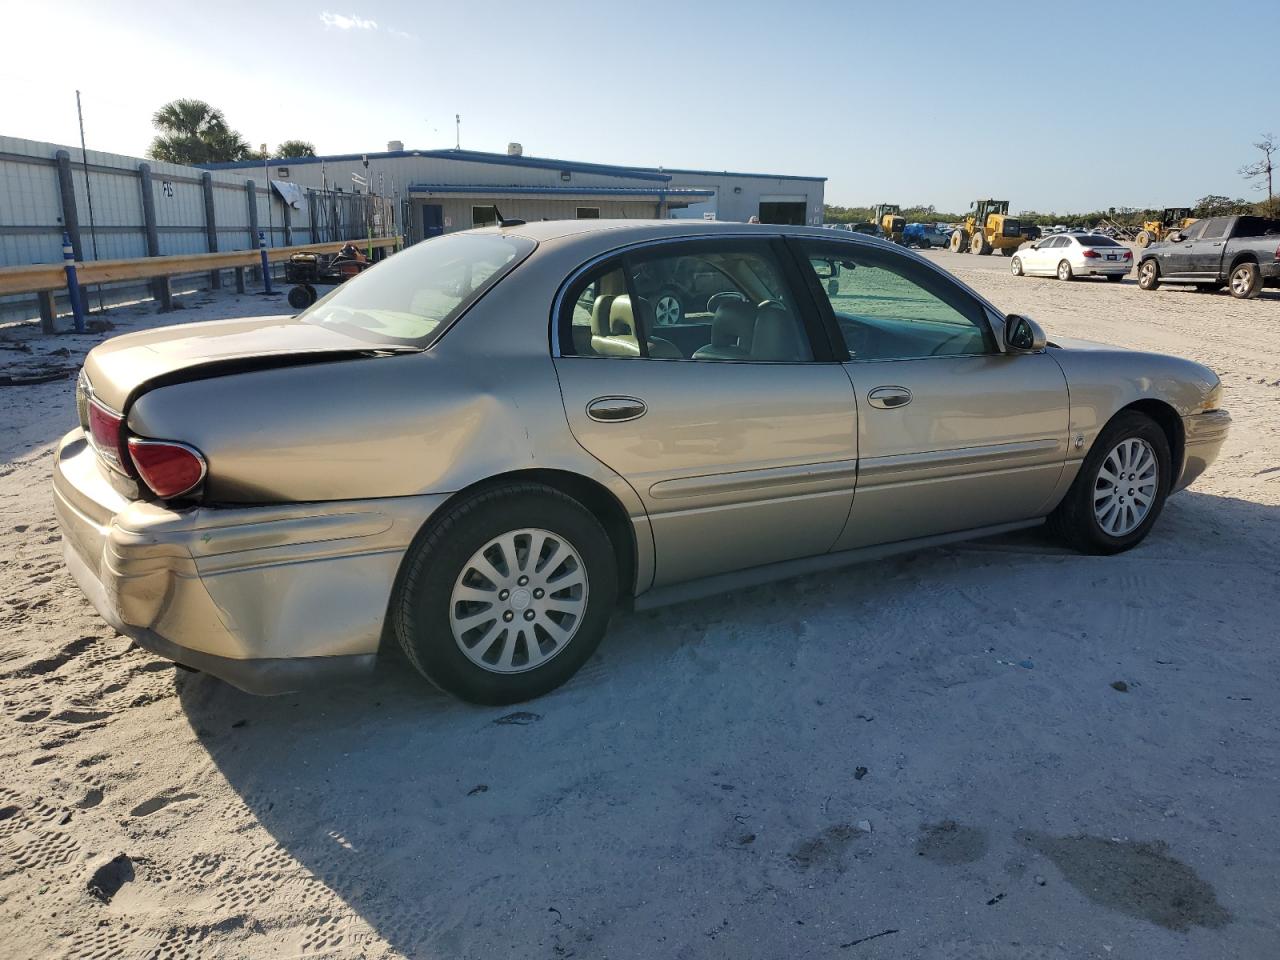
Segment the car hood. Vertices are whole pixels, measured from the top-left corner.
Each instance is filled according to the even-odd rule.
[[[1126,348],[1100,342],[1083,339],[1053,336],[1049,338],[1049,346],[1061,349],[1106,351],[1129,352]]]
[[[115,410],[124,411],[137,393],[152,386],[262,368],[333,360],[391,352],[408,352],[418,348],[383,347],[329,328],[303,322],[295,317],[273,317],[204,322],[162,328],[115,337],[94,348],[87,357],[83,368],[96,398]]]

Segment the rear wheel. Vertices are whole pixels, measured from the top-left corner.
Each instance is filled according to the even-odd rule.
[[[577,501],[553,489],[532,483],[496,487],[459,503],[432,524],[411,548],[393,607],[393,625],[399,644],[414,667],[439,688],[474,703],[509,704],[540,696],[563,684],[587,661],[602,639],[617,597],[616,564],[610,539],[592,514]]]
[[[1015,255],[1019,247],[1013,246],[1015,247],[1005,247],[1001,249],[1001,254],[1007,257],[1011,257]]]
[[[1059,262],[1057,269],[1057,278],[1061,281],[1068,281],[1072,280],[1074,275],[1070,263],[1065,259]]]
[[[1157,289],[1160,283],[1160,277],[1158,264],[1153,258],[1142,262],[1139,267],[1138,276],[1138,286],[1145,291],[1149,291]]]
[[[1114,418],[1099,435],[1066,496],[1049,519],[1050,529],[1081,552],[1093,554],[1112,554],[1128,550],[1142,541],[1149,532],[1162,508],[1171,484],[1171,460],[1167,438],[1158,424],[1138,411],[1123,411]]]
[[[992,248],[988,242],[983,232],[979,231],[973,234],[970,243],[970,252],[974,254],[983,256],[990,255]]]
[[[1262,288],[1261,275],[1257,264],[1249,262],[1239,264],[1232,270],[1229,280],[1229,288],[1232,296],[1239,299],[1248,299],[1256,297]]]
[[[1139,232],[1135,240],[1136,245],[1142,248],[1146,248],[1152,243],[1154,238],[1149,231],[1144,230]]]
[[[305,286],[298,285],[290,288],[287,298],[290,306],[298,310],[303,310],[313,302],[310,294]]]

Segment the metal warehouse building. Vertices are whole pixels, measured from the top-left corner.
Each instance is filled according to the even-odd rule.
[[[822,224],[825,178],[801,176],[619,166],[527,156],[513,143],[506,154],[461,150],[404,150],[399,142],[391,142],[385,152],[268,161],[272,180],[296,184],[303,192],[324,189],[374,193],[393,200],[401,220],[399,227],[410,242],[445,233],[494,223],[496,207],[503,217],[525,219],[704,217],[744,222],[754,215],[765,223]],[[263,161],[206,165],[208,169],[221,172],[264,172]]]

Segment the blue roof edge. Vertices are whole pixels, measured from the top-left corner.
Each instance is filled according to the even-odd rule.
[[[657,181],[669,181],[672,175],[722,176],[765,179],[826,182],[826,177],[675,168],[633,167],[527,156],[516,156],[478,151],[450,149],[408,150],[337,154],[312,157],[286,158],[195,164],[197,168],[213,170],[253,169],[268,166],[286,166],[329,162],[358,161],[365,157],[377,160],[423,157],[545,169],[563,170]]]

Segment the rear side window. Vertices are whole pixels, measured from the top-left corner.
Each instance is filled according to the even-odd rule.
[[[1230,218],[1211,218],[1207,222],[1202,234],[1202,238],[1207,240],[1212,239],[1219,239],[1226,236],[1230,222]]]

